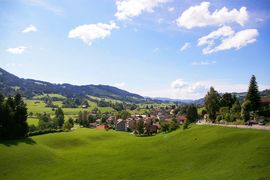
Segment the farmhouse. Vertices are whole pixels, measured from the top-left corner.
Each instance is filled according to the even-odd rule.
[[[85,108],[87,108],[87,106],[88,105],[84,104],[80,107]]]
[[[96,123],[100,125],[101,123],[101,119],[97,119],[96,122]]]
[[[89,127],[91,128],[95,128],[97,125],[95,122],[93,123],[89,123]]]
[[[113,124],[115,120],[115,117],[113,116],[111,116],[105,121],[109,124]]]

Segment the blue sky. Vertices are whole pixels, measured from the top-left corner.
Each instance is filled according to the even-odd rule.
[[[270,34],[270,4],[267,0],[253,1],[241,0],[219,1],[137,0],[98,0],[94,1],[80,0],[76,1],[68,0],[0,0],[0,67],[20,77],[47,81],[55,83],[88,84],[106,84],[111,85],[146,96],[188,99],[195,99],[203,97],[211,85],[221,92],[241,92],[247,90],[249,80],[252,74],[256,75],[260,89],[270,88],[269,72],[270,58]]]

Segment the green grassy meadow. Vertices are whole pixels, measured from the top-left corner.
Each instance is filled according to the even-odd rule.
[[[26,99],[28,100],[24,100],[27,105],[28,111],[28,112],[37,113],[41,113],[45,112],[50,114],[54,114],[54,111],[51,110],[53,109],[49,107],[45,107],[46,104],[41,100],[30,100]],[[85,108],[62,108],[63,110],[65,115],[79,115],[77,114],[81,111],[91,111],[96,107],[97,107],[96,103],[90,101],[88,102],[90,106],[91,107]],[[111,112],[114,110],[110,107],[98,107],[101,112]],[[53,101],[53,104],[57,105],[60,107],[62,106],[62,102],[60,101]]]
[[[6,141],[0,141],[0,179],[201,179],[270,179],[270,132],[251,129],[241,129],[221,127],[205,126],[198,126],[194,125],[185,131],[178,130],[168,134],[161,134],[150,137],[136,137],[125,132],[108,131],[80,128],[72,132],[67,132],[42,135],[20,140]]]

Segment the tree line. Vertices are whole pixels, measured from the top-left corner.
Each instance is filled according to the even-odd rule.
[[[13,97],[4,98],[4,96],[0,94],[0,139],[8,139],[21,138],[26,137],[28,132],[27,115],[27,108],[25,103],[24,103],[22,98],[20,94],[18,94]]]
[[[242,120],[247,121],[251,119],[255,119],[259,116],[270,116],[270,106],[265,106],[261,104],[261,99],[256,80],[256,77],[253,75],[250,80],[248,91],[246,96],[242,102],[235,96],[229,93],[224,93],[226,94],[220,95],[212,86],[209,91],[205,97],[205,107],[207,111],[209,119],[214,122],[215,121],[225,120],[228,121]]]

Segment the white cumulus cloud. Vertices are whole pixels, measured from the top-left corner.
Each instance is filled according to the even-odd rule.
[[[247,30],[243,30],[236,33],[235,35],[228,38],[224,39],[220,45],[214,48],[212,52],[214,52],[231,49],[233,48],[238,50],[239,49],[251,43],[254,43],[256,40],[256,38],[259,34],[257,30],[258,29],[245,29]]]
[[[83,25],[79,26],[71,30],[70,31],[68,35],[69,38],[75,38],[80,39],[85,43],[89,45],[90,45],[97,39],[103,39],[111,35],[111,31],[114,29],[118,29],[119,28],[114,22],[110,22],[109,24],[102,23]]]
[[[165,3],[169,1],[170,0],[116,0],[116,3],[117,11],[115,14],[116,18],[120,20],[124,20],[128,19],[132,17],[138,16],[144,11],[148,12],[152,12],[154,11],[153,9],[159,5]]]
[[[7,52],[14,54],[20,54],[24,53],[24,51],[28,48],[24,46],[18,46],[20,47],[10,48],[6,49]]]
[[[180,51],[183,51],[188,49],[191,48],[191,43],[187,42],[180,48]]]
[[[171,84],[171,88],[176,89],[181,89],[189,85],[188,84],[188,83],[183,80],[183,79],[178,79],[174,80]]]
[[[38,29],[34,26],[32,25],[29,25],[29,26],[25,28],[22,32],[23,33],[36,32],[37,30]]]
[[[215,39],[217,39],[221,37],[225,37],[233,35],[235,33],[230,26],[224,26],[222,27],[217,30],[212,32],[206,36],[204,36],[198,39],[198,46],[204,45],[207,44],[213,44]]]
[[[191,29],[195,27],[203,27],[213,25],[218,25],[216,26],[232,23],[237,23],[241,25],[242,26],[247,22],[248,18],[248,14],[247,9],[246,7],[242,7],[238,10],[236,9],[228,10],[228,8],[224,7],[220,9],[216,9],[212,14],[209,10],[210,2],[203,2],[199,5],[190,7],[186,10],[177,18],[176,22],[178,26],[188,28],[186,29]]]
[[[209,34],[198,39],[198,46],[206,45],[206,48],[203,49],[203,54],[210,54],[215,52],[227,50],[232,49],[237,49],[237,50],[247,45],[256,41],[256,38],[259,34],[257,30],[258,29],[248,29],[237,32],[234,32],[232,28],[228,26],[224,26],[214,31]],[[217,40],[221,41],[220,45],[215,45]]]
[[[172,91],[172,94],[180,94],[185,95],[189,97],[193,96],[194,97],[200,97],[204,95],[207,91],[208,90],[208,86],[201,82],[189,82],[185,81],[182,79],[177,79],[173,81],[170,86]]]

